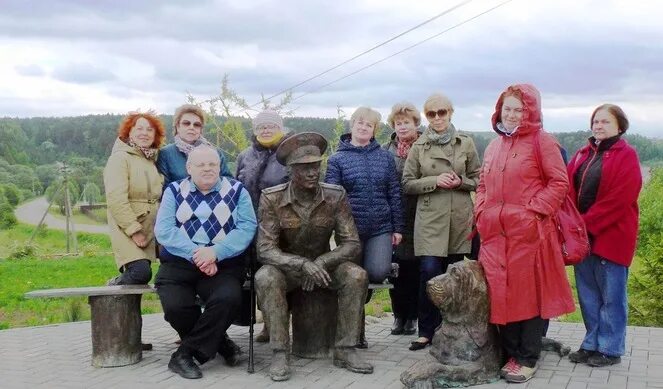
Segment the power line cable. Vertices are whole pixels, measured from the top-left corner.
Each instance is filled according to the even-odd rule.
[[[287,92],[305,84],[355,60],[411,32],[445,15],[475,0],[465,0],[442,12],[407,30],[396,35],[391,38],[356,55],[351,58],[336,65],[326,70],[308,78],[290,87],[284,89],[250,106],[249,108],[256,107],[266,100],[270,100]]]
[[[331,85],[350,77],[367,69],[394,57],[402,53],[440,36],[447,32],[452,30],[478,18],[514,0],[506,0],[491,8],[442,31],[442,32],[436,34],[416,43],[401,50],[386,57],[374,62],[348,74],[302,94],[292,99],[293,102],[300,99],[303,97],[316,92]]]

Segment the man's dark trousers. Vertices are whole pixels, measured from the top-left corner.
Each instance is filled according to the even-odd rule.
[[[155,284],[163,309],[165,318],[178,333],[182,340],[181,347],[188,350],[201,364],[214,357],[224,339],[224,334],[237,316],[241,303],[241,292],[243,273],[242,262],[230,260],[227,264],[219,263],[219,270],[214,276],[210,277],[201,272],[194,264],[182,258],[171,256],[167,259],[162,256],[160,266],[155,279]],[[204,310],[196,303],[196,295],[204,302]]]

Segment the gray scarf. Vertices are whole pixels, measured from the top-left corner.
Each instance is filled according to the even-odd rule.
[[[178,150],[188,156],[189,153],[195,148],[201,145],[207,145],[205,146],[215,147],[202,136],[192,144],[190,144],[182,140],[179,135],[175,135],[174,139],[174,143]]]
[[[430,127],[426,129],[424,134],[426,135],[428,140],[433,144],[444,145],[450,142],[456,133],[456,130],[453,124],[450,123],[449,126],[445,132],[441,134],[438,133]]]

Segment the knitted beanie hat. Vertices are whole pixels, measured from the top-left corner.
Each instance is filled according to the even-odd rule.
[[[276,111],[267,109],[261,112],[255,116],[252,123],[253,125],[253,131],[255,132],[258,126],[265,124],[274,124],[278,126],[283,131],[283,122],[280,116]]]

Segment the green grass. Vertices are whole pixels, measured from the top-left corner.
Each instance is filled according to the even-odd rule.
[[[0,329],[49,324],[77,320],[89,320],[90,313],[86,298],[26,299],[22,295],[30,290],[72,287],[93,286],[102,286],[110,278],[117,275],[116,265],[110,250],[110,242],[106,235],[79,233],[79,246],[85,254],[78,257],[59,257],[65,250],[64,233],[60,231],[47,230],[38,234],[36,255],[23,259],[0,259],[0,325]],[[34,227],[23,225],[19,225],[13,229],[0,232],[0,247],[15,247],[28,240]],[[161,308],[157,297],[154,293],[143,296],[142,312],[147,313],[161,312]],[[10,252],[0,252],[0,257],[7,257]]]
[[[92,218],[83,213],[78,209],[73,209],[72,214],[73,222],[76,224],[81,224],[102,225],[106,224]],[[49,214],[58,219],[65,220],[67,216],[61,214],[58,206],[52,206],[49,210]],[[95,211],[95,215],[99,216],[101,218],[98,220],[106,220],[106,209],[96,210]],[[96,212],[97,211],[102,211],[100,212]]]
[[[37,234],[34,254],[24,259],[7,259],[13,251],[26,243],[35,227],[20,224],[12,229],[0,231],[0,253],[0,329],[48,324],[78,320],[88,320],[90,316],[89,307],[85,298],[37,299],[26,299],[22,295],[30,290],[104,285],[107,280],[117,274],[108,236],[100,234],[78,233],[80,257],[62,256],[66,248],[63,231],[45,229]],[[380,317],[392,311],[388,290],[382,289],[375,292],[372,299],[365,307],[367,315]],[[156,294],[149,294],[143,296],[142,313],[162,312]],[[576,312],[558,319],[567,322],[582,322],[579,306]],[[577,305],[577,298],[572,266],[566,268]],[[640,268],[637,256],[630,270],[631,274],[637,273]],[[157,265],[153,265],[153,274],[155,274]]]
[[[107,224],[107,211],[104,207],[103,209],[94,209],[89,212],[94,215],[94,216],[98,222],[102,222],[103,224]]]
[[[390,298],[389,293],[387,289],[380,289],[375,291],[369,303],[365,305],[365,311],[366,315],[370,316],[383,317],[387,313],[391,313],[392,311]]]

